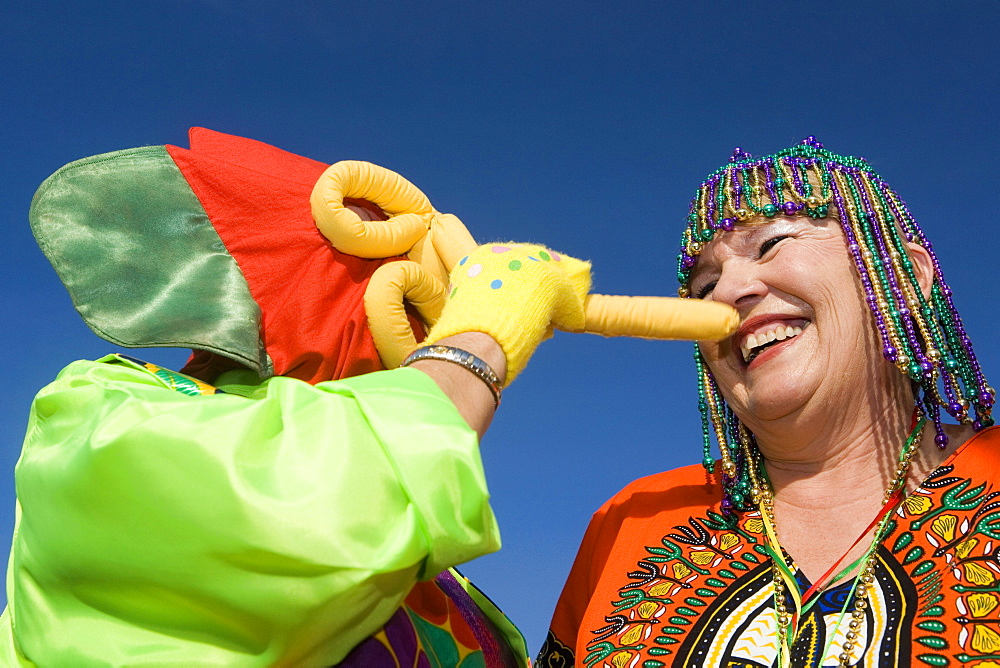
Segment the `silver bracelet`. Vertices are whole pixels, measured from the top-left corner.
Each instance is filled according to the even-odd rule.
[[[431,345],[416,349],[406,357],[400,366],[405,367],[415,362],[423,360],[435,360],[452,362],[468,370],[484,382],[493,396],[496,408],[500,404],[502,388],[499,378],[490,366],[480,358],[462,349],[443,345]]]

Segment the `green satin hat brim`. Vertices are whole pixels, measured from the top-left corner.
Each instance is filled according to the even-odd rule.
[[[126,347],[178,347],[208,350],[240,362],[264,378],[273,374],[272,364],[260,339],[261,313],[238,266],[213,227],[206,212],[164,146],[153,146],[108,153],[71,162],[44,181],[33,198],[29,217],[34,236],[68,290],[77,311],[97,336]]]

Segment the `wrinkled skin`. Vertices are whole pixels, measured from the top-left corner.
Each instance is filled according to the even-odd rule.
[[[900,374],[882,359],[874,325],[840,226],[835,219],[780,218],[740,227],[708,243],[695,269],[691,284],[693,294],[736,307],[743,322],[736,335],[720,342],[702,342],[701,351],[731,406],[747,424],[762,423],[802,415],[808,419],[815,409],[827,414],[831,406],[846,409],[857,403],[860,386],[892,387],[900,384]],[[747,365],[739,347],[748,334],[773,329],[777,325],[802,327],[802,334],[771,346]]]
[[[741,325],[734,336],[720,342],[699,342],[701,352],[729,405],[757,438],[775,493],[775,510],[781,542],[808,578],[816,579],[847,551],[852,560],[863,554],[869,542],[859,536],[878,511],[910,426],[915,399],[909,380],[881,356],[882,346],[839,222],[833,216],[818,220],[804,217],[761,219],[720,234],[704,248],[690,280],[692,295],[728,304],[740,311]],[[926,429],[908,480],[911,488],[972,433],[967,425],[946,428],[952,439],[948,452],[939,451],[933,443],[934,429]],[[753,351],[748,364],[741,348],[749,337],[781,328],[801,328],[801,333]],[[911,243],[909,251],[922,292],[929,294],[934,270],[927,251]],[[820,521],[825,528],[820,535],[814,530]]]

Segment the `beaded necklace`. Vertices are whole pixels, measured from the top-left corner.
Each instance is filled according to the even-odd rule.
[[[892,514],[905,494],[905,485],[914,455],[920,446],[927,419],[921,415],[901,450],[894,476],[884,494],[882,510],[844,554],[824,575],[802,595],[778,539],[774,510],[773,490],[767,476],[762,457],[753,443],[752,434],[741,425],[741,438],[744,455],[749,462],[749,475],[751,480],[753,500],[759,510],[765,529],[766,546],[771,557],[778,645],[777,665],[781,668],[788,668],[791,664],[792,649],[798,634],[800,620],[818,600],[824,590],[842,580],[860,564],[860,572],[833,628],[828,631],[827,644],[821,656],[825,658],[847,614],[847,609],[852,597],[854,602],[838,661],[841,666],[849,666],[853,658],[860,630],[865,618],[869,592],[875,581],[877,549],[883,539]],[[874,537],[869,547],[861,558],[838,571],[849,553],[874,527]]]

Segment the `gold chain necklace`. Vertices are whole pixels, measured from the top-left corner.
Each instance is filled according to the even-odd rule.
[[[773,492],[763,465],[763,459],[756,447],[751,447],[752,439],[750,432],[741,426],[741,440],[751,479],[753,497],[765,526],[765,537],[771,543],[772,571],[779,651],[778,664],[784,668],[790,665],[792,647],[797,637],[802,603],[797,584],[783,556],[783,551],[777,539]],[[883,505],[872,542],[861,561],[861,571],[853,586],[854,605],[838,659],[840,666],[849,666],[865,619],[869,591],[875,584],[877,549],[883,538],[894,508],[901,497],[914,455],[920,446],[927,418],[920,416],[902,449],[894,476],[884,494]],[[830,643],[835,636],[846,611],[846,604],[836,627],[830,631]],[[791,598],[796,613],[789,612],[786,584],[789,592],[796,592]],[[894,499],[892,506],[885,508]]]

